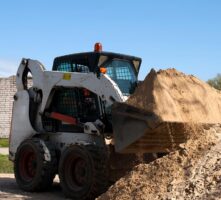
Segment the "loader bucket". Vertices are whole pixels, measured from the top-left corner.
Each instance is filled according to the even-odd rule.
[[[116,152],[123,153],[147,153],[168,152],[173,150],[177,148],[181,143],[186,142],[187,138],[185,134],[185,124],[176,122],[173,123],[169,122],[164,122],[158,117],[153,113],[149,113],[140,109],[124,103],[115,103],[112,107],[112,115],[113,129],[115,148]]]

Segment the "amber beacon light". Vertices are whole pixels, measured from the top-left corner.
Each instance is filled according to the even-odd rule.
[[[100,67],[100,72],[104,74],[107,72],[107,69],[103,67]]]
[[[94,52],[101,52],[102,50],[102,44],[98,42],[99,43],[95,43],[94,48]]]

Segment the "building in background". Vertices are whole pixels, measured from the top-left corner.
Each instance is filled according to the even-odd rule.
[[[7,78],[0,78],[0,138],[7,138],[9,137],[11,122],[12,111],[13,101],[13,97],[16,91],[16,78],[15,76],[11,76]]]
[[[11,76],[7,78],[4,77],[0,78],[0,138],[8,138],[10,133],[11,121],[12,114],[13,100],[14,100],[13,97],[15,95],[16,91],[16,76]],[[28,79],[28,87],[31,87],[32,85],[32,79],[30,76]]]

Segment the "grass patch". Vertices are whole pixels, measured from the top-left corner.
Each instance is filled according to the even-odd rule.
[[[0,138],[0,147],[9,147],[9,139],[5,138]]]
[[[0,173],[13,173],[13,164],[12,162],[8,160],[8,155],[4,155],[0,154]]]

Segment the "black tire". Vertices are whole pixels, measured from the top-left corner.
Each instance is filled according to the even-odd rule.
[[[16,181],[20,188],[26,191],[33,192],[41,191],[45,190],[51,186],[57,170],[57,162],[55,150],[53,146],[49,143],[37,138],[29,139],[21,143],[17,150],[14,163],[14,170]]]
[[[72,198],[76,200],[95,199],[99,195],[104,192],[107,188],[108,180],[107,153],[106,148],[100,148],[96,146],[92,145],[83,146],[75,145],[67,148],[63,153],[60,160],[59,167],[59,174],[60,182],[63,192],[66,197]]]

